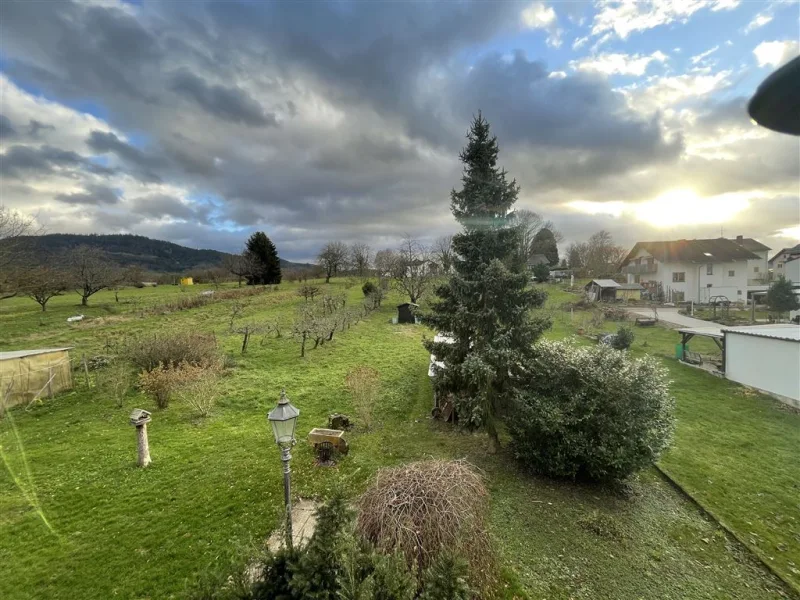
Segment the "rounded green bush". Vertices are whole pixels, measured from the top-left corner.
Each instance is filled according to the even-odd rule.
[[[363,296],[367,297],[371,294],[377,291],[376,285],[371,281],[366,281],[362,287]]]
[[[529,368],[518,402],[509,422],[515,456],[533,470],[550,476],[599,480],[623,479],[654,462],[669,444],[674,426],[674,401],[669,393],[666,369],[650,356],[636,359],[603,345],[584,347],[565,342],[543,341],[537,344],[536,358]]]

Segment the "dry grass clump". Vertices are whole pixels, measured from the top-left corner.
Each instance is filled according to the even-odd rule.
[[[442,552],[452,552],[464,557],[470,565],[469,576],[471,586],[482,591],[481,597],[489,597],[497,581],[495,560],[487,530],[488,508],[488,494],[481,476],[474,467],[465,461],[427,460],[378,471],[375,482],[361,497],[358,503],[359,512],[356,527],[359,534],[384,553],[402,552],[409,564],[419,574],[429,567]]]
[[[219,362],[219,355],[216,339],[214,335],[203,334],[185,331],[142,336],[129,341],[126,345],[123,352],[125,358],[140,370],[151,371],[158,368],[173,367],[185,362],[191,365],[203,365]]]
[[[345,383],[353,398],[353,404],[359,419],[365,430],[371,430],[373,419],[373,411],[377,398],[380,382],[380,376],[377,370],[368,366],[362,365],[351,370],[346,376]]]

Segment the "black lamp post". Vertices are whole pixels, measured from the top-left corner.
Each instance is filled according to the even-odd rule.
[[[281,459],[283,463],[285,508],[286,514],[287,547],[292,548],[292,520],[290,471],[291,448],[296,442],[294,435],[296,424],[300,411],[290,403],[284,389],[281,393],[278,405],[268,413],[268,419],[272,427],[275,440],[281,451]]]

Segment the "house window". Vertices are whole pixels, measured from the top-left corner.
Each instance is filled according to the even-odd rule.
[[[778,263],[777,267],[779,268],[777,269],[782,269],[783,265],[783,263]]]
[[[742,294],[742,290],[737,290],[737,295],[741,296]]]
[[[712,286],[711,282],[710,284],[709,282],[707,285],[707,288],[711,288]]]
[[[713,275],[713,265],[712,263],[708,263],[707,266],[707,275]]]
[[[735,270],[729,270],[728,272],[728,276],[731,277],[735,277]]]
[[[760,272],[760,268],[757,266],[755,266],[754,269],[754,273],[758,273]]]
[[[675,282],[685,282],[685,272],[673,272],[672,277],[672,281]]]

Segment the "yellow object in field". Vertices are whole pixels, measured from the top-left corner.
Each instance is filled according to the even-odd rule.
[[[180,285],[185,286],[189,286],[193,285],[193,278],[191,277],[185,277],[180,279]]]

